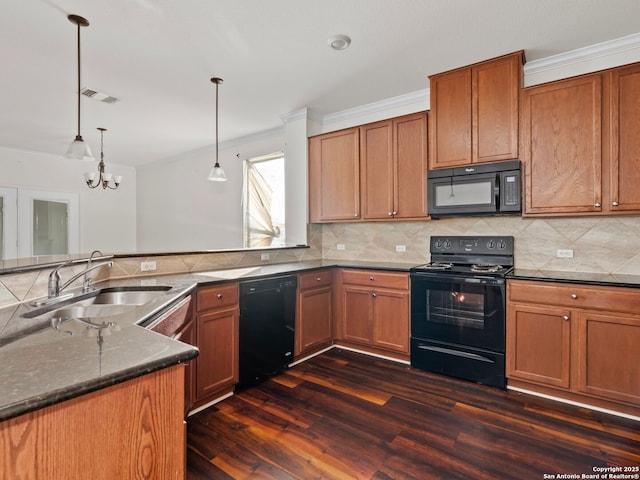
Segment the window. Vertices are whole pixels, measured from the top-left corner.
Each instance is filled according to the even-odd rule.
[[[245,247],[258,247],[281,246],[285,245],[284,162],[284,155],[281,151],[268,155],[249,159],[244,162],[244,215],[243,238]]]

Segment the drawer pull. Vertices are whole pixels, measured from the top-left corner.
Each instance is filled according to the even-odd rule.
[[[570,319],[570,317],[566,315],[562,317],[564,321],[569,321]]]
[[[578,298],[578,295],[574,293],[575,294],[571,294],[571,298],[575,300],[576,299]]]
[[[374,281],[374,277],[372,276],[370,276],[369,279],[370,281]]]
[[[317,281],[321,281],[321,277],[317,277],[316,279]]]

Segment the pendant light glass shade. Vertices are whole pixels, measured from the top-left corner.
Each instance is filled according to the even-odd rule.
[[[68,15],[68,20],[76,25],[77,25],[77,133],[75,138],[69,146],[65,154],[66,158],[90,161],[95,160],[88,145],[84,141],[80,133],[81,95],[81,77],[80,44],[80,27],[85,27],[89,25],[89,22],[83,17],[76,15]]]
[[[69,146],[65,154],[66,158],[83,160],[90,161],[95,160],[91,152],[88,144],[84,142],[81,136],[77,136],[73,142]]]
[[[215,147],[216,145],[215,165],[210,171],[208,178],[209,181],[213,181],[222,182],[227,180],[226,176],[222,168],[219,163],[218,156],[218,101],[218,87],[220,83],[223,83],[223,79],[214,77],[215,78],[211,78],[211,82],[216,84],[216,104],[215,108],[216,120],[216,132]]]
[[[210,171],[208,178],[209,181],[226,181],[227,179],[225,174],[223,170],[217,162],[212,169]]]

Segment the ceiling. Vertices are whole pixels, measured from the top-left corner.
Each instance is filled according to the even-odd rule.
[[[282,126],[280,116],[305,107],[327,114],[428,88],[428,75],[522,49],[530,61],[639,32],[640,2],[631,0],[222,0],[3,0],[0,18],[0,58],[2,62],[0,105],[0,146],[31,151],[62,154],[76,134],[76,26],[65,19],[70,12],[87,18],[91,26],[82,29],[82,85],[120,99],[112,105],[82,97],[82,134],[96,155],[99,150],[99,127],[105,127],[105,161],[113,163],[136,166],[210,146],[215,140],[215,86],[209,81],[214,75],[225,79],[219,90],[219,136],[221,142]],[[353,44],[345,51],[332,51],[326,40],[337,33],[350,35]]]

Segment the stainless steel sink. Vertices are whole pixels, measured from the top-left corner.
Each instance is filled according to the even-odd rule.
[[[68,306],[52,310],[37,316],[41,320],[57,319],[62,320],[77,318],[82,318],[84,319],[102,317],[106,317],[123,313],[134,309],[136,305],[112,305],[104,304],[102,305],[80,305]]]
[[[128,287],[108,288],[97,291],[94,295],[79,295],[76,300],[70,299],[63,299],[58,303],[51,303],[41,308],[23,314],[22,318],[36,318],[44,320],[56,318],[92,318],[120,314],[152,301],[172,288],[168,286],[146,287]]]
[[[112,290],[102,291],[97,295],[80,302],[84,305],[92,304],[93,305],[142,305],[153,300],[167,291],[170,287],[165,287],[167,288],[148,290]]]

